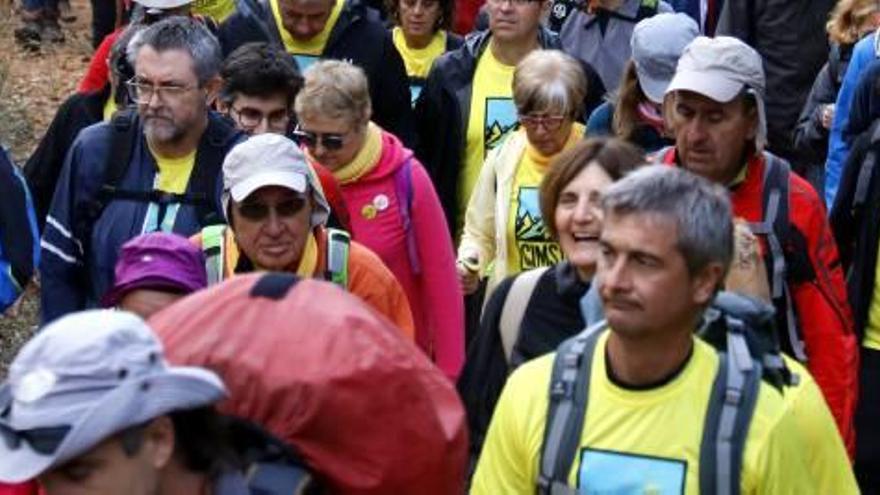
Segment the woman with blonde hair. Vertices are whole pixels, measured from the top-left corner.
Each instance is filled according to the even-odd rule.
[[[824,166],[828,149],[829,132],[833,122],[836,108],[835,104],[856,43],[866,35],[880,27],[880,3],[876,0],[841,0],[836,5],[830,15],[826,28],[831,46],[827,62],[818,73],[794,131],[794,147],[808,162],[805,172],[806,177],[821,195],[824,189]]]
[[[557,50],[539,50],[531,53],[516,66],[513,82],[513,97],[521,127],[508,136],[485,160],[465,213],[465,222],[458,250],[458,276],[464,292],[470,294],[476,292],[481,277],[490,270],[486,295],[505,276],[533,268],[552,265],[562,260],[563,254],[557,242],[549,236],[539,205],[538,187],[554,157],[580,140],[584,127],[577,121],[587,89],[585,76],[580,64],[573,58]]]
[[[377,254],[397,278],[407,295],[415,323],[417,343],[453,381],[457,377],[464,358],[464,320],[463,299],[456,279],[452,244],[443,210],[426,170],[397,137],[371,122],[372,108],[366,76],[360,67],[341,61],[326,60],[317,62],[304,73],[304,85],[295,100],[295,111],[299,124],[293,133],[311,161],[321,164],[330,170],[339,183],[349,213],[353,236]]]

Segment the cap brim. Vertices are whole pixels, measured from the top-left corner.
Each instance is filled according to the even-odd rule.
[[[662,104],[666,90],[670,82],[666,80],[661,80],[639,76],[639,81],[640,87],[647,98],[654,103],[658,104]]]
[[[46,456],[33,451],[27,441],[22,441],[17,449],[10,449],[4,441],[0,441],[0,483],[21,483],[35,478],[51,468],[64,463],[88,451],[106,439],[126,428],[147,422],[175,410],[184,410],[213,404],[227,396],[226,388],[215,374],[203,369],[191,367],[170,367],[163,373],[131,381],[106,394],[81,416],[52,455]],[[145,393],[149,396],[143,399],[137,396]]]
[[[135,279],[115,286],[102,297],[101,301],[101,305],[106,308],[111,308],[117,306],[126,295],[133,290],[137,289],[173,291],[177,291],[184,294],[198,290],[187,286],[174,279],[158,276],[151,276],[151,277]]]
[[[181,7],[193,3],[193,0],[134,0],[135,3],[142,5],[145,9],[150,10],[164,11]]]
[[[677,72],[666,89],[665,94],[675,91],[689,91],[700,94],[718,102],[726,103],[734,99],[745,87],[743,83],[737,81],[733,81],[726,77],[706,72]]]
[[[255,191],[260,188],[270,186],[278,186],[293,190],[301,193],[305,193],[307,189],[307,178],[304,174],[296,172],[289,172],[273,171],[269,173],[257,174],[248,178],[232,187],[229,191],[232,198],[235,202],[240,202],[246,198]]]

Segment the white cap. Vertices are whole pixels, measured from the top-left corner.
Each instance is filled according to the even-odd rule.
[[[194,0],[133,0],[137,3],[141,5],[148,10],[168,10],[184,6],[192,3]]]

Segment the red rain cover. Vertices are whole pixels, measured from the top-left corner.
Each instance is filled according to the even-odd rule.
[[[190,296],[152,317],[149,322],[162,339],[169,362],[207,367],[221,375],[232,397],[220,405],[223,412],[252,420],[295,447],[331,493],[360,494],[455,494],[464,492],[467,446],[465,413],[454,387],[415,345],[405,340],[389,321],[355,297],[328,283],[315,280],[299,280],[280,300],[250,294],[260,278],[286,276],[254,274],[238,277]]]

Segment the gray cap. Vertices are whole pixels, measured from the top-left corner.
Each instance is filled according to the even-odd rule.
[[[691,17],[682,13],[662,13],[643,20],[634,27],[631,42],[632,57],[641,89],[650,100],[658,104],[662,103],[666,89],[675,74],[678,61],[685,47],[699,36],[699,27]]]
[[[114,434],[171,412],[213,404],[226,396],[226,389],[217,374],[201,368],[169,366],[164,360],[162,346],[145,322],[131,313],[109,310],[92,310],[69,315],[49,325],[24,346],[12,363],[8,379],[0,389],[0,482],[17,483],[31,479],[86,452]]]
[[[268,186],[279,186],[305,194],[310,188],[314,205],[310,222],[311,226],[326,224],[330,209],[317,176],[300,148],[291,140],[279,134],[267,133],[251,137],[235,146],[225,157],[223,165],[223,177],[224,185],[223,198],[224,210],[228,212],[230,199],[239,203],[258,189]]]
[[[748,91],[756,98],[759,116],[759,129],[755,144],[762,150],[766,142],[766,120],[764,108],[765,79],[761,56],[752,48],[737,38],[721,36],[713,38],[700,36],[686,47],[679,61],[676,72],[666,92],[683,90],[698,93],[718,102],[725,103],[732,101],[744,90]]]
[[[181,7],[193,3],[193,0],[133,0],[148,10],[163,11]]]

